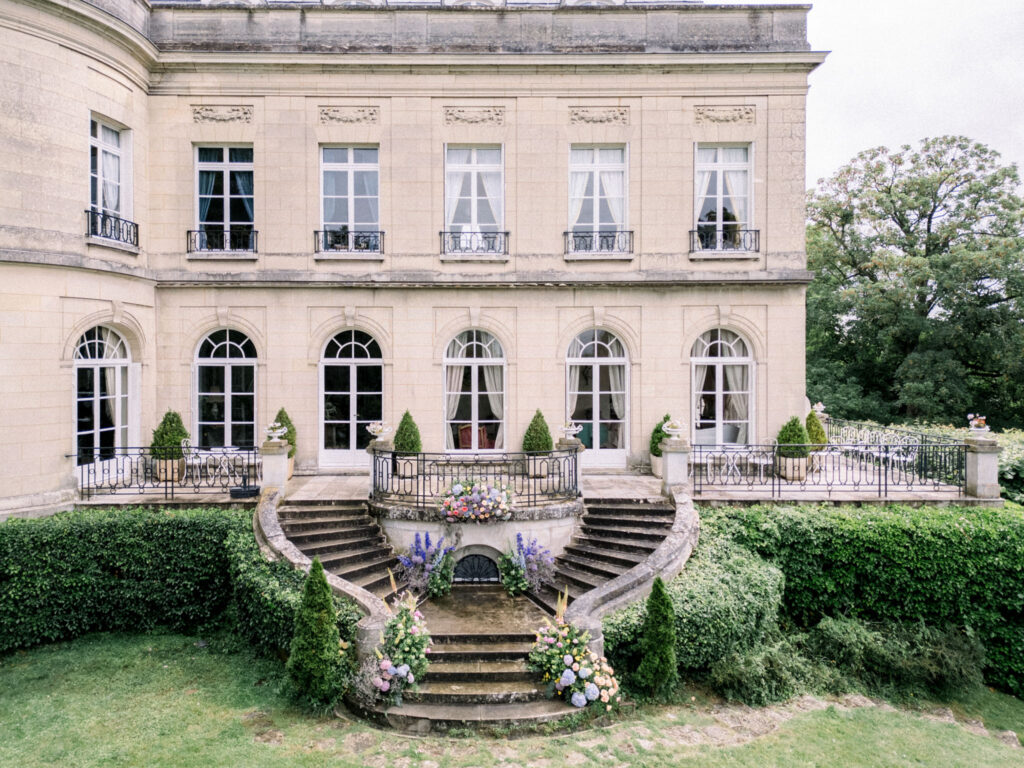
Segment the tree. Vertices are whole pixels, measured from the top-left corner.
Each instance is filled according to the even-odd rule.
[[[422,451],[422,443],[420,434],[418,428],[409,411],[405,411],[400,421],[393,440],[394,450],[400,453],[418,453]]]
[[[808,262],[817,275],[808,290],[807,311],[808,397],[825,401],[832,415],[881,420],[938,420],[961,423],[969,410],[987,414],[996,426],[1024,425],[1024,203],[1018,193],[1019,179],[1015,165],[1002,166],[997,152],[963,137],[943,136],[892,152],[883,147],[867,150],[819,186],[809,199]]]
[[[653,696],[663,698],[670,695],[679,682],[676,652],[676,619],[672,602],[660,577],[655,577],[646,605],[646,613],[642,627],[640,642],[642,659],[635,676],[638,687]]]
[[[523,452],[550,452],[553,448],[553,441],[547,423],[543,416],[542,412],[538,409],[535,413],[524,434],[523,441]]]
[[[340,640],[336,612],[331,591],[318,558],[314,558],[304,585],[300,604],[295,614],[295,627],[287,669],[296,693],[317,706],[331,705],[344,692],[345,684],[343,647]]]

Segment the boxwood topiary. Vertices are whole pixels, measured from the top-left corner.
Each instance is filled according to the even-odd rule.
[[[550,452],[553,448],[553,441],[547,424],[542,413],[538,408],[524,434],[523,441],[523,452]]]
[[[290,447],[288,454],[288,458],[292,458],[295,456],[297,443],[297,433],[293,423],[283,406],[277,413],[274,420],[286,429],[284,439],[289,443]]]
[[[638,688],[655,697],[664,698],[672,693],[679,681],[676,655],[676,625],[672,602],[660,577],[655,577],[646,605],[646,615],[642,626],[640,639],[641,661],[634,678]]]
[[[668,436],[663,429],[664,424],[671,419],[670,414],[666,414],[658,423],[653,430],[650,438],[649,449],[652,456],[661,457],[662,453],[660,446],[661,441],[667,438]]]
[[[827,445],[829,441],[825,431],[816,413],[812,411],[807,414],[805,422],[806,431],[808,436],[808,442],[815,445],[822,446]]]
[[[185,427],[179,413],[169,410],[165,414],[157,428],[153,432],[151,444],[151,454],[154,459],[167,460],[176,460],[182,458],[181,442],[189,438],[189,432]]]
[[[422,443],[419,430],[408,409],[404,413],[396,430],[394,440],[394,451],[398,453],[418,453],[422,452]]]
[[[810,449],[808,445],[810,441],[805,427],[797,417],[793,417],[783,425],[777,436],[777,453],[780,457],[789,458],[804,458],[809,455]]]
[[[319,558],[315,558],[304,584],[301,601],[295,615],[293,636],[287,670],[296,694],[317,706],[332,704],[343,694],[347,683],[346,656],[347,644],[340,639],[331,590],[327,582]]]

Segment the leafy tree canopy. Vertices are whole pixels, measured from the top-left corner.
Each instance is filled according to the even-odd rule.
[[[882,147],[864,151],[809,195],[808,262],[817,275],[808,292],[808,396],[825,402],[833,415],[884,421],[911,419],[962,422],[969,411],[986,414],[994,426],[1024,425],[1024,211],[1016,165],[1002,166],[998,152],[964,137],[942,136],[894,151]]]

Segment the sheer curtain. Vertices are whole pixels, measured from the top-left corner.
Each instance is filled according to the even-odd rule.
[[[624,229],[624,175],[621,171],[601,172],[600,177],[602,192],[607,202],[617,229]]]
[[[588,172],[574,172],[570,173],[570,188],[569,192],[570,208],[570,229],[574,228],[579,222],[579,218],[584,202],[584,197],[591,174]]]
[[[465,365],[447,364],[446,369],[446,417],[447,421],[446,428],[446,448],[452,449],[456,447],[450,423],[456,418],[461,394]]]
[[[245,171],[243,172],[233,172],[232,174],[238,184],[240,194],[245,196],[241,198],[248,217],[248,224],[254,221],[253,180],[253,172]]]
[[[742,229],[747,220],[746,200],[747,196],[747,170],[726,170],[723,174],[724,178],[723,220],[725,222],[726,200],[730,201],[735,220],[738,228]]]
[[[206,171],[201,171],[199,175],[199,219],[200,223],[206,222],[208,213],[212,202],[212,195],[220,172]]]
[[[454,229],[455,222],[454,219],[460,196],[460,193],[464,183],[469,174],[461,171],[453,172],[450,171],[446,173],[445,195],[445,219],[446,229],[450,230]]]
[[[703,403],[702,393],[704,390],[704,385],[708,369],[708,365],[698,364],[693,365],[693,404],[694,441],[697,445],[707,442],[700,438],[701,427],[700,422],[703,416],[701,411]],[[716,442],[713,439],[709,442]]]
[[[581,379],[582,366],[576,365],[568,365],[568,372],[567,407],[567,422],[572,422],[578,398],[578,392]]]
[[[735,442],[741,444],[747,444],[749,420],[749,404],[748,387],[749,371],[748,366],[740,365],[723,365],[725,386],[723,414],[724,419],[731,422],[744,422],[740,424],[735,424],[738,428],[738,432]]]
[[[479,176],[483,184],[486,196],[495,220],[495,225],[496,229],[501,227],[503,220],[503,194],[501,174],[496,172],[480,172]],[[482,228],[479,222],[474,222],[475,226]]]
[[[120,179],[119,168],[120,160],[117,155],[104,151],[102,155],[103,175],[102,190],[103,194],[103,212],[111,212],[116,214],[120,212],[119,203],[119,195]]]
[[[495,416],[500,421],[493,448],[504,449],[504,428],[503,421],[504,417],[503,398],[503,368],[499,366],[481,366],[489,404]]]
[[[611,399],[615,418],[623,422],[617,431],[616,448],[624,448],[624,440],[626,413],[626,388],[625,384],[626,368],[622,365],[607,365],[606,369],[609,375],[609,383],[612,390]]]

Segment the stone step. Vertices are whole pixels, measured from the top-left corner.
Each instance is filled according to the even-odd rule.
[[[382,590],[384,595],[391,596],[392,592],[390,585],[390,576],[386,568],[382,567],[371,572],[354,578],[348,578],[345,576],[338,577],[380,596],[382,594],[377,590]],[[397,575],[394,576],[399,585],[399,591],[401,591],[402,587]],[[394,567],[390,570],[394,573]]]
[[[420,734],[435,732],[443,733],[452,729],[470,726],[481,728],[505,729],[514,725],[528,725],[554,721],[571,716],[577,710],[560,699],[550,700],[545,699],[527,702],[479,704],[458,704],[436,705],[405,701],[402,706],[389,708],[385,714],[382,709],[372,713],[380,720],[402,732]]]
[[[464,683],[505,682],[529,682],[536,677],[527,667],[526,661],[522,659],[505,661],[453,661],[439,658],[432,652],[432,658],[428,673],[429,682],[460,682]]]
[[[582,524],[587,525],[609,526],[608,525],[649,529],[654,532],[663,531],[667,534],[671,529],[675,518],[646,515],[626,516],[614,516],[610,515],[604,516],[594,516],[587,513],[582,517]]]
[[[367,515],[367,510],[365,504],[351,507],[291,507],[279,508],[278,517],[282,522],[329,516],[344,517]]]
[[[330,539],[304,543],[295,545],[307,556],[319,555],[325,564],[329,559],[336,562],[341,558],[351,557],[354,561],[358,559],[360,554],[386,546],[382,534],[375,537],[365,539],[335,540]]]
[[[555,584],[563,589],[568,585],[570,595],[577,597],[581,594],[596,588],[609,580],[605,577],[570,567],[560,566],[555,570]],[[578,590],[580,594],[575,594]]]
[[[657,548],[657,543],[653,542],[633,539],[622,540],[605,536],[592,536],[579,534],[573,537],[571,545],[585,547],[592,549],[605,549],[625,553],[630,555],[635,554],[645,558]]]
[[[365,541],[382,536],[378,526],[374,524],[356,528],[326,528],[309,530],[298,533],[285,532],[286,536],[298,547],[305,543],[331,540],[344,541]]]
[[[631,566],[624,566],[610,562],[602,558],[584,557],[577,554],[562,554],[555,561],[557,568],[565,567],[574,568],[592,574],[596,577],[606,581],[614,578],[628,570]]]
[[[329,498],[325,499],[310,499],[300,500],[284,499],[280,506],[281,509],[320,509],[327,507],[347,508],[358,507],[365,509],[367,503],[365,499],[344,499]]]
[[[373,575],[378,576],[382,575],[386,577],[388,567],[393,572],[395,571],[398,561],[393,552],[388,548],[383,548],[375,559],[361,563],[355,563],[340,567],[333,567],[329,570],[340,578],[358,584],[359,580]]]
[[[660,505],[641,503],[608,504],[587,502],[585,506],[586,514],[601,516],[611,515],[615,516],[622,515],[631,516],[636,515],[660,517],[667,517],[671,518],[675,516],[675,508],[670,505]]]
[[[513,661],[527,658],[532,647],[532,642],[465,642],[436,644],[431,648],[430,657],[432,662],[444,663],[453,662],[472,662]]]
[[[497,633],[442,633],[430,635],[435,645],[451,645],[463,643],[479,644],[486,643],[510,643],[533,644],[536,635],[532,632],[501,632]]]
[[[605,547],[570,544],[565,548],[563,557],[567,558],[571,557],[597,560],[626,569],[632,568],[646,559],[646,553],[637,553],[611,549]]]
[[[282,519],[280,522],[282,529],[286,534],[299,533],[326,528],[330,528],[338,530],[376,525],[376,521],[365,515],[340,516],[332,515],[297,519]]]
[[[526,595],[531,601],[550,616],[555,616],[557,603],[559,594],[565,590],[565,585],[561,585],[559,591],[547,585],[536,591],[527,592]],[[568,605],[570,605],[582,591],[577,587],[569,585],[569,592]]]
[[[581,528],[582,535],[604,538],[639,540],[648,542],[659,543],[666,537],[665,531],[652,531],[641,528],[613,525],[597,524],[584,522]]]
[[[428,680],[420,685],[418,692],[409,694],[406,698],[411,702],[430,704],[502,704],[536,701],[544,699],[544,692],[534,681],[507,681],[496,685],[490,682],[447,682]]]

